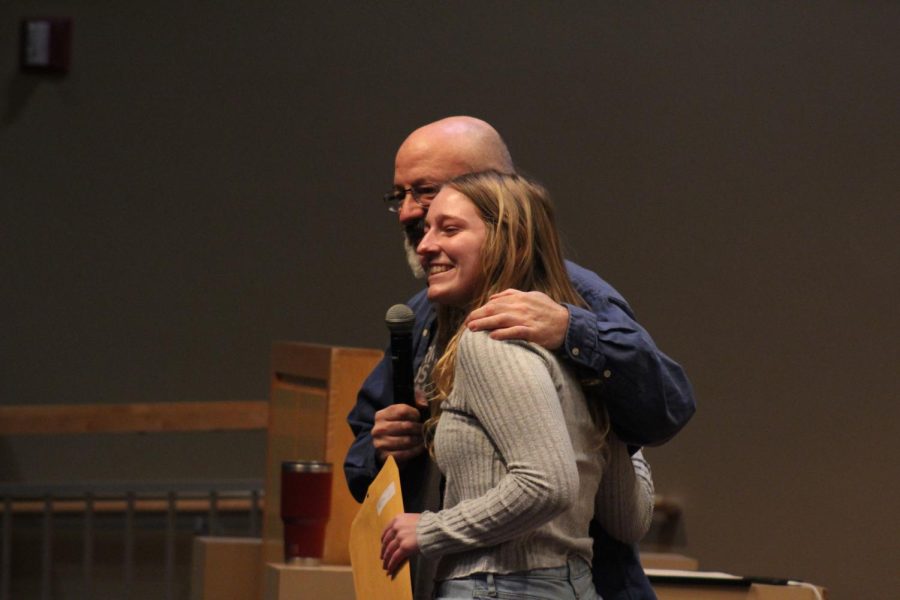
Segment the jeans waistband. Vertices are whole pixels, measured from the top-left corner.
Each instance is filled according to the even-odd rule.
[[[558,567],[541,568],[524,571],[505,573],[475,573],[465,578],[482,581],[487,581],[488,577],[492,579],[502,579],[505,577],[519,577],[526,576],[534,578],[561,579],[568,579],[571,577],[577,577],[591,572],[591,565],[582,557],[573,555],[568,557],[566,564]]]

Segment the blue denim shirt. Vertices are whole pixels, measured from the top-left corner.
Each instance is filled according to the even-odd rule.
[[[568,261],[566,265],[571,281],[590,309],[567,305],[570,317],[564,343],[558,352],[574,366],[582,378],[594,382],[599,396],[605,403],[612,427],[621,440],[632,446],[659,445],[670,439],[688,422],[696,408],[690,384],[682,368],[658,349],[650,336],[637,322],[628,304],[616,290],[594,273]],[[344,462],[344,471],[351,493],[360,503],[380,468],[370,436],[375,413],[393,403],[390,355],[389,350],[359,391],[357,402],[347,418],[355,437]],[[647,600],[655,597],[639,562],[636,548],[613,539],[598,527],[591,527],[595,542],[594,579],[603,600]],[[435,312],[423,290],[407,302],[416,315],[413,333],[414,371],[418,370],[433,335]],[[421,486],[427,455],[407,464],[401,472],[403,494]],[[407,510],[415,510],[407,503]]]

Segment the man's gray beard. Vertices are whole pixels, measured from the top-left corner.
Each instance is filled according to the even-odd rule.
[[[420,258],[416,252],[415,248],[404,233],[404,248],[407,261],[415,278],[419,279],[423,279],[426,275],[421,265]]]

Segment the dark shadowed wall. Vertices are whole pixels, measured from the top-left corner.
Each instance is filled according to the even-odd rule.
[[[699,414],[676,440],[649,451],[660,492],[680,498],[686,508],[688,552],[710,569],[801,578],[828,585],[835,599],[896,597],[898,544],[898,250],[900,170],[900,4],[887,2],[483,3],[95,2],[6,2],[0,4],[0,310],[0,404],[265,399],[269,345],[277,338],[379,348],[385,343],[384,310],[417,290],[401,259],[399,231],[379,199],[391,182],[393,152],[412,128],[448,114],[473,114],[489,120],[505,135],[520,167],[542,180],[555,193],[570,257],[602,274],[624,293],[661,347],[687,367],[697,392]],[[6,482],[138,476],[153,478],[260,476],[264,450],[261,435],[145,439],[139,452],[118,436],[84,440],[0,439],[0,473]],[[72,73],[61,80],[17,73],[18,20],[33,15],[71,16],[75,20]]]

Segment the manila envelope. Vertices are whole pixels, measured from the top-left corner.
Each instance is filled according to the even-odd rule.
[[[370,600],[412,600],[410,569],[408,560],[392,579],[384,570],[380,558],[381,546],[381,534],[390,520],[403,512],[403,506],[400,482],[399,470],[393,457],[388,457],[380,472],[369,488],[365,499],[351,526],[349,546],[356,598]]]

